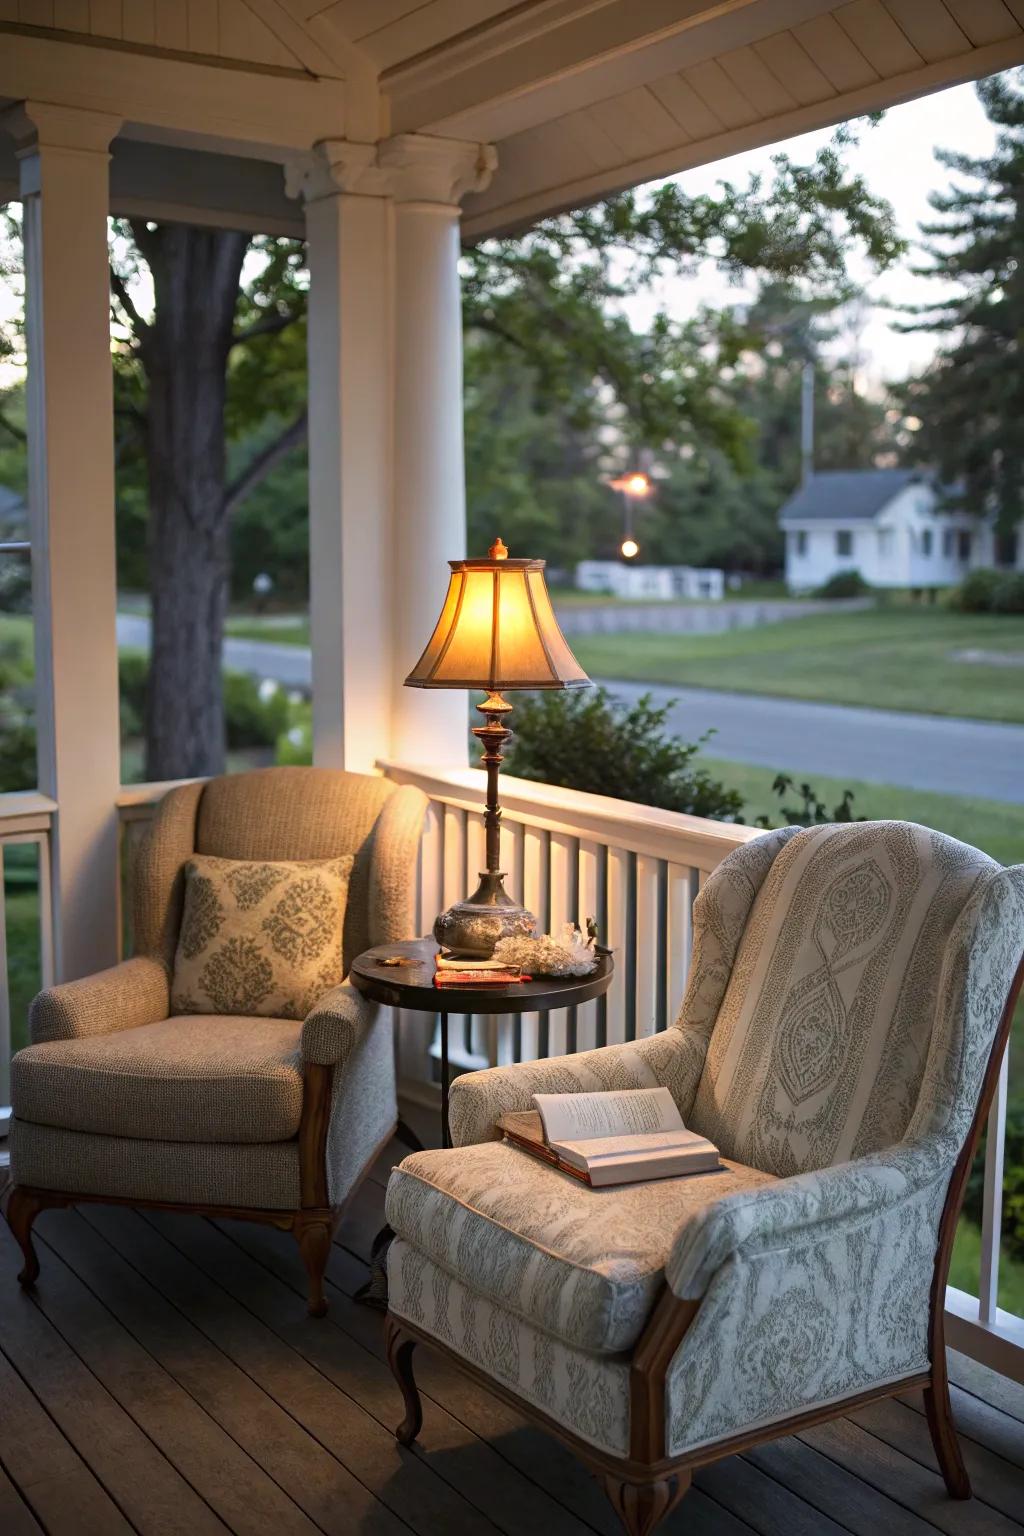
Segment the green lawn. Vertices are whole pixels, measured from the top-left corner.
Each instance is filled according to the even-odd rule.
[[[978,1296],[980,1284],[981,1233],[979,1227],[965,1218],[960,1219],[950,1265],[949,1284],[971,1295]],[[998,1296],[998,1305],[1018,1317],[1024,1316],[1024,1263],[1008,1257],[1004,1249],[1000,1258]]]
[[[1024,723],[1024,667],[957,662],[950,653],[970,649],[1024,654],[1024,617],[962,614],[945,608],[927,609],[906,605],[806,617],[761,627],[715,635],[630,634],[573,637],[573,651],[591,676],[708,687],[837,703]]]

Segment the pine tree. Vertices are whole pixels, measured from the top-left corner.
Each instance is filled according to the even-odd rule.
[[[914,428],[910,458],[936,467],[947,484],[957,486],[959,503],[976,514],[996,513],[1000,533],[1011,533],[1024,513],[1024,99],[1024,77],[1019,70],[981,81],[976,89],[988,115],[1000,132],[992,155],[976,158],[948,150],[937,151],[937,158],[959,181],[929,199],[939,218],[922,228],[930,261],[918,272],[956,286],[953,294],[914,310],[915,320],[901,329],[933,331],[946,338],[929,370],[902,390],[902,403]]]

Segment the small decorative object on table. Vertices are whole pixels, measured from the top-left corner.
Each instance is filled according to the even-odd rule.
[[[588,938],[570,922],[564,925],[560,935],[525,936],[517,935],[499,940],[494,949],[494,959],[512,968],[519,967],[535,975],[560,976],[585,976],[591,974],[597,966],[596,931],[592,919],[588,924]]]

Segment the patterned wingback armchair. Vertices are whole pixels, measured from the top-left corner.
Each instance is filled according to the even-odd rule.
[[[692,972],[675,1027],[648,1038],[571,1056],[463,1076],[452,1087],[453,1151],[410,1156],[391,1176],[387,1216],[397,1235],[389,1256],[388,1354],[407,1401],[399,1439],[414,1439],[421,1420],[410,1358],[416,1340],[428,1340],[570,1443],[600,1475],[629,1532],[649,1532],[685,1492],[693,1467],[873,1397],[922,1385],[935,1449],[951,1494],[970,1494],[950,1416],[942,1327],[945,1280],[963,1187],[1024,971],[1024,866],[1004,869],[976,850],[920,826],[891,822],[786,829],[757,838],[724,860],[695,901]],[[494,1138],[499,1113],[530,1108],[533,1093],[658,1085],[668,1086],[687,1124],[718,1143],[726,1169],[713,1175],[593,1191]]]
[[[373,776],[313,768],[272,768],[174,788],[161,800],[133,861],[132,916],[136,956],[108,970],[49,989],[36,997],[30,1013],[31,1045],[13,1058],[10,1142],[13,1186],[6,1217],[26,1256],[21,1282],[30,1286],[39,1274],[30,1229],[40,1209],[88,1200],[189,1209],[266,1221],[295,1234],[310,1276],[310,1311],[325,1311],[322,1278],[341,1207],[397,1124],[392,1032],[388,1022],[345,981],[320,997],[304,1019],[172,1016],[170,979],[182,916],[186,862],[195,854],[259,861],[322,860],[353,854],[342,940],[344,975],[362,948],[414,935],[414,872],[426,799],[420,792]]]

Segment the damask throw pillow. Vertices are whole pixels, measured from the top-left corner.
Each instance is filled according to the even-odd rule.
[[[243,1015],[303,1019],[320,996],[343,980],[342,935],[353,855],[328,860],[257,862],[196,855],[186,863],[184,910],[174,964],[171,1003],[173,1013]]]

